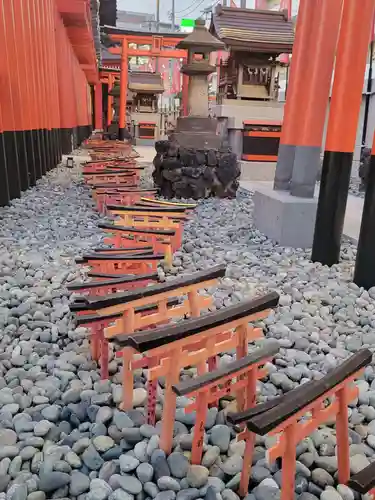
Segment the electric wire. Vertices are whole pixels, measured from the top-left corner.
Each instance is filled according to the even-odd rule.
[[[189,6],[179,11],[175,11],[175,14],[179,14],[189,10],[193,7],[195,10],[194,4],[196,4],[201,0],[194,0]]]
[[[187,13],[184,13],[184,16],[187,16],[191,14],[197,10],[205,1],[206,0],[201,0],[201,1],[197,6],[196,4],[195,8]],[[212,4],[212,5],[208,7],[206,7],[210,9],[219,3],[220,0],[217,0],[216,4]],[[182,17],[178,16],[176,17],[180,18]],[[201,11],[202,13],[202,10]]]

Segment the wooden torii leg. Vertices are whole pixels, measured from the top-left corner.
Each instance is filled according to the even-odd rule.
[[[350,477],[349,441],[348,411],[349,398],[348,397],[348,387],[345,386],[337,392],[337,396],[339,409],[336,418],[337,451],[338,465],[338,473],[340,484],[346,484]]]
[[[160,448],[167,454],[171,453],[173,438],[174,421],[176,405],[176,396],[172,388],[173,385],[178,383],[179,377],[180,366],[178,361],[180,354],[179,350],[174,350],[171,355],[168,361],[169,365],[168,373],[166,377],[166,383],[164,397],[164,407],[162,425],[162,429],[160,439]]]
[[[133,375],[131,366],[132,356],[133,358],[132,350],[124,347],[122,354],[123,361],[122,384],[122,397],[121,410],[127,411],[133,408]]]
[[[148,380],[147,385],[148,394],[147,409],[147,423],[154,426],[156,422],[156,409],[157,389],[158,383],[157,379],[153,380]],[[148,364],[148,368],[152,368],[153,366],[157,366],[159,359],[156,357],[150,358]]]
[[[294,498],[296,463],[296,430],[297,422],[294,422],[284,430],[285,445],[282,456],[282,481],[281,500],[289,500]]]
[[[245,497],[248,492],[248,487],[251,473],[253,452],[254,452],[255,434],[246,429],[239,434],[237,440],[245,439],[245,447],[243,465],[240,482],[239,493],[241,497]],[[248,372],[248,378],[246,394],[246,407],[251,408],[255,405],[256,395],[257,371],[253,369]]]

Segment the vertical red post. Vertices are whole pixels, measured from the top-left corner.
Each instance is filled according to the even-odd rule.
[[[362,93],[367,56],[375,4],[374,0],[345,0],[344,5],[337,52],[335,70],[325,148],[314,238],[312,254],[312,260],[331,266],[339,261],[340,248],[351,172],[354,147],[356,138],[359,112],[362,98]]]
[[[110,73],[108,73],[108,92],[107,111],[107,126],[111,125],[112,120],[113,110],[112,111],[113,103],[113,98],[110,94],[111,91],[113,87],[114,80],[114,76]]]
[[[309,75],[305,82],[300,104],[303,113],[299,113],[300,119],[295,123],[297,140],[290,189],[291,195],[308,198],[313,198],[320,164],[321,147],[329,97],[339,29],[342,11],[342,0],[315,0],[314,18],[310,23],[310,27],[314,46],[313,55],[305,64],[304,71]]]
[[[56,109],[54,105],[53,95],[54,91],[53,76],[53,67],[51,50],[54,43],[52,39],[52,33],[49,21],[49,13],[51,0],[44,0],[44,4],[43,21],[45,37],[44,44],[45,61],[46,81],[47,103],[48,130],[49,140],[49,150],[50,154],[51,168],[55,167],[57,158],[55,137],[54,132],[54,121],[57,114],[58,117],[58,108]]]
[[[350,477],[350,468],[349,445],[349,436],[348,413],[348,405],[350,401],[348,401],[348,387],[345,386],[337,392],[337,396],[339,408],[336,418],[337,453],[338,463],[338,476],[341,484],[347,484]]]
[[[289,190],[292,175],[297,139],[296,134],[298,130],[298,120],[301,114],[301,108],[300,103],[305,91],[304,87],[309,77],[306,65],[313,53],[312,22],[314,18],[315,8],[315,2],[312,0],[300,0],[294,44],[288,86],[288,94],[285,105],[283,122],[277,161],[274,184],[274,190]]]
[[[28,48],[28,56],[29,64],[28,79],[30,84],[31,96],[31,109],[30,109],[32,121],[32,138],[34,154],[36,179],[40,179],[45,171],[41,131],[41,112],[39,104],[39,96],[40,90],[38,75],[38,60],[36,52],[36,43],[35,8],[33,0],[28,0],[26,5],[22,4],[26,19],[26,31],[27,37],[25,42]]]
[[[28,105],[23,99],[23,95],[21,91],[21,77],[22,67],[21,55],[22,49],[20,46],[18,27],[15,22],[14,9],[13,1],[8,0],[4,6],[8,19],[6,35],[8,44],[9,63],[11,88],[13,104],[13,111],[15,122],[15,128],[14,132],[17,146],[17,156],[20,184],[21,191],[27,190],[29,186],[28,173],[27,157],[24,133],[24,107]]]
[[[39,128],[41,152],[41,156],[40,160],[42,165],[42,174],[45,174],[49,168],[48,145],[46,122],[46,105],[44,91],[45,86],[44,79],[44,69],[42,61],[43,57],[42,52],[41,45],[43,41],[41,33],[42,25],[41,27],[40,2],[32,2],[32,7],[34,11],[34,15],[33,22],[35,43],[34,48],[36,60],[36,66],[35,73],[37,78],[38,100],[39,117],[40,123]]]
[[[55,166],[54,163],[51,132],[51,116],[52,112],[50,90],[50,83],[48,57],[48,50],[47,46],[50,42],[46,22],[46,12],[47,0],[41,0],[39,11],[41,31],[40,33],[41,39],[40,45],[41,49],[42,76],[44,95],[44,106],[46,145],[47,166],[48,170],[52,169]]]
[[[67,36],[67,45],[69,57],[70,71],[70,85],[69,98],[72,103],[72,112],[73,134],[74,139],[73,144],[73,148],[77,147],[80,138],[79,135],[79,125],[78,127],[79,119],[78,120],[79,114],[77,85],[77,79],[78,77],[77,72],[77,68],[76,59],[72,48]]]
[[[21,189],[26,190],[30,185],[30,180],[36,176],[32,172],[34,169],[31,145],[30,140],[27,140],[27,131],[29,127],[28,113],[29,107],[29,100],[27,79],[28,77],[26,69],[26,57],[25,46],[23,42],[24,38],[22,14],[22,10],[18,0],[11,1],[12,11],[13,30],[14,36],[14,63],[12,67],[14,73],[17,77],[17,96],[19,111],[19,117],[20,121],[17,133],[19,168],[21,174]]]
[[[6,158],[5,151],[4,137],[3,132],[3,127],[2,112],[1,101],[0,103],[0,176],[1,180],[0,187],[0,206],[6,206],[10,201],[8,185],[8,178]],[[1,58],[0,63],[1,65]]]
[[[9,18],[9,5],[6,7],[7,0],[0,0],[0,66],[3,72],[1,84],[1,97],[2,113],[3,139],[6,161],[8,181],[9,199],[19,198],[21,192],[18,165],[17,143],[15,133],[15,118],[13,108],[13,98],[10,78],[11,66],[10,55],[8,51],[9,40],[7,38],[8,25],[12,22]]]
[[[56,166],[61,160],[61,150],[60,127],[60,115],[59,94],[57,76],[57,63],[56,42],[55,38],[56,28],[55,12],[56,6],[54,1],[49,0],[48,21],[50,36],[50,45],[51,69],[52,91],[52,106],[55,111],[52,115],[53,120],[52,125],[52,130],[55,156],[54,161]]]
[[[23,106],[22,106],[24,126],[23,129],[25,143],[28,171],[28,179],[30,187],[36,184],[37,177],[36,164],[33,135],[33,110],[34,102],[33,78],[31,64],[31,57],[30,52],[32,48],[29,42],[30,34],[28,0],[22,4],[22,0],[13,0],[14,14],[14,21],[18,26],[18,41],[19,49],[18,56],[20,60],[19,65]]]
[[[121,63],[120,88],[119,116],[119,140],[125,140],[126,118],[126,103],[127,99],[128,77],[128,43],[125,37],[122,40]]]
[[[98,131],[103,129],[103,104],[102,87],[102,83],[99,81],[95,86],[95,127]]]
[[[296,459],[295,452],[297,443],[296,440],[296,424],[292,424],[285,429],[283,437],[285,441],[284,451],[282,457],[282,481],[281,500],[291,500],[294,496],[295,479],[296,469]]]

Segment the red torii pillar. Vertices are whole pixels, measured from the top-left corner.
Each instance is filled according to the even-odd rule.
[[[120,70],[121,68],[120,79],[120,91],[119,114],[119,140],[125,140],[126,120],[126,102],[127,98],[128,76],[128,42],[126,38],[122,39],[121,63]]]
[[[102,130],[103,128],[103,107],[102,102],[103,104],[102,89],[102,83],[99,81],[95,86],[95,129],[98,130]]]
[[[296,124],[301,113],[300,102],[303,95],[306,78],[308,78],[308,71],[304,67],[311,56],[312,52],[312,39],[311,20],[313,19],[314,7],[314,0],[300,0],[297,24],[292,56],[288,86],[288,94],[285,105],[284,111],[284,115],[274,182],[274,189],[288,191],[290,187],[290,181],[292,176],[296,145],[297,140],[296,135],[298,128]]]
[[[299,111],[299,119],[295,124],[297,138],[292,177],[291,176],[290,192],[292,196],[308,198],[313,198],[320,164],[320,158],[324,127],[326,117],[337,43],[342,10],[343,0],[314,0],[314,18],[310,22],[311,37],[313,53],[310,53],[309,61],[305,61],[302,71],[306,73],[307,78],[302,92]]]
[[[108,88],[107,107],[107,126],[111,126],[110,125],[112,121],[112,114],[113,114],[112,110],[113,102],[113,98],[111,94],[110,96],[110,92],[112,91],[114,81],[114,77],[110,72],[108,75]]]
[[[336,60],[334,81],[332,93],[319,197],[312,254],[312,260],[330,266],[338,262],[345,215],[356,136],[369,43],[375,4],[374,0],[345,0],[339,38]]]

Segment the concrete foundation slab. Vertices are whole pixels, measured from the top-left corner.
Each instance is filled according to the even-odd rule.
[[[318,198],[309,199],[292,196],[287,192],[283,191],[275,191],[271,189],[262,188],[255,191],[254,196],[254,221],[257,228],[270,239],[283,246],[297,248],[312,248]]]
[[[155,144],[155,139],[145,139],[135,138],[135,140],[134,141],[136,146],[152,146],[152,148]]]
[[[258,162],[240,161],[241,170],[241,174],[240,181],[273,181],[274,179],[276,167],[276,162]]]

